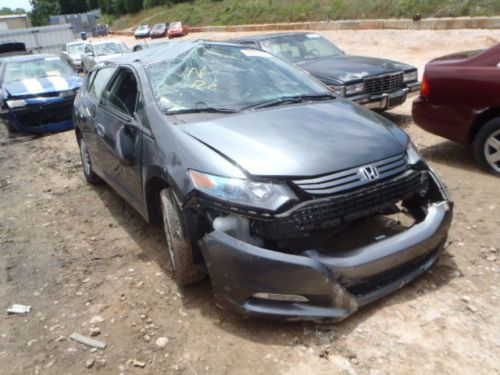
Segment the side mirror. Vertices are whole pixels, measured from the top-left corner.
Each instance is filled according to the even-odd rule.
[[[139,137],[136,136],[139,130],[139,126],[135,120],[131,120],[124,125],[118,130],[117,135],[116,141],[115,148],[116,153],[121,165],[125,166],[129,166],[133,165],[137,157],[136,152],[137,148],[135,143],[140,141]]]

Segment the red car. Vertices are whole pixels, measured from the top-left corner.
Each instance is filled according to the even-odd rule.
[[[180,22],[173,22],[169,24],[168,33],[168,37],[171,38],[178,36],[183,36],[188,34],[188,32],[187,27],[186,27]]]
[[[158,23],[154,25],[151,30],[150,35],[151,38],[158,38],[165,37],[169,26],[165,23]]]
[[[500,175],[500,43],[490,49],[456,54],[443,57],[434,60],[427,64],[423,76],[420,96],[413,102],[413,116],[417,125],[433,133],[465,145],[472,145],[476,159],[480,165],[496,175]]]

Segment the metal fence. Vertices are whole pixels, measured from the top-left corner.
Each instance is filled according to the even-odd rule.
[[[25,43],[27,49],[33,51],[33,53],[52,53],[59,54],[65,44],[75,40],[75,34],[72,25],[68,24],[62,25],[37,27],[0,32],[0,41],[15,41]]]

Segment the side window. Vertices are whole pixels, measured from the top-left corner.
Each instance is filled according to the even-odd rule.
[[[94,97],[95,99],[99,99],[106,85],[116,70],[115,68],[102,68],[96,72],[94,77],[92,81],[88,81],[90,85],[89,90],[90,95]],[[91,79],[91,77],[88,78]]]
[[[123,69],[118,73],[110,84],[103,93],[101,104],[110,110],[121,113],[126,116],[132,116],[136,109],[138,93],[138,88],[137,81],[134,74],[129,69]]]

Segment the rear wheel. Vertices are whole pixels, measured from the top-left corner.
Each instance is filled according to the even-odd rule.
[[[166,238],[166,244],[170,259],[175,279],[178,285],[184,286],[196,283],[204,279],[207,275],[199,266],[194,263],[193,251],[191,239],[188,233],[189,228],[183,214],[174,197],[171,189],[163,189],[160,193],[160,201],[165,234]]]
[[[500,176],[500,118],[496,118],[491,120],[482,126],[477,135],[474,141],[474,153],[477,161],[482,167],[492,173]]]
[[[87,144],[83,138],[84,137],[79,137],[79,143],[80,153],[82,165],[84,176],[87,182],[93,185],[97,184],[102,181],[99,176],[93,171],[91,158]]]

